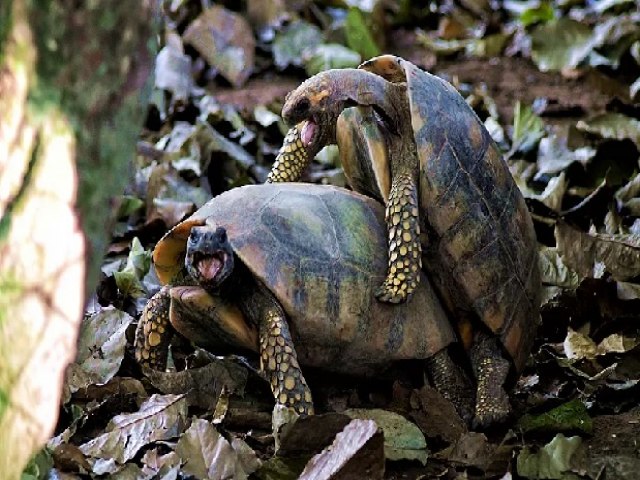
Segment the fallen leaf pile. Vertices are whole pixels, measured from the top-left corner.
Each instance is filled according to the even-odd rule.
[[[51,467],[58,478],[170,479],[429,478],[633,479],[640,470],[640,158],[640,9],[634,0],[526,2],[429,2],[248,0],[244,2],[204,2],[164,1],[164,31],[156,59],[154,83],[128,189],[117,203],[118,218],[99,284],[86,309],[76,362],[69,368],[56,436],[25,472],[25,478],[41,478]],[[515,416],[506,426],[484,433],[469,431],[450,404],[416,375],[387,379],[352,379],[310,371],[308,376],[321,416],[300,419],[281,433],[276,457],[272,426],[272,394],[256,371],[256,359],[215,355],[174,340],[168,372],[141,372],[132,355],[133,331],[146,300],[160,289],[149,255],[160,236],[217,194],[236,186],[264,181],[287,130],[279,114],[285,94],[310,75],[329,68],[352,67],[378,53],[396,53],[454,83],[497,142],[530,208],[538,237],[544,288],[542,321],[533,355],[511,396]],[[335,148],[323,150],[304,180],[345,186]]]

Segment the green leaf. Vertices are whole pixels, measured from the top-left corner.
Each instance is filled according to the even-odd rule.
[[[423,465],[426,464],[428,454],[426,441],[424,436],[417,426],[400,415],[396,413],[380,409],[349,409],[343,412],[352,418],[357,419],[374,420],[378,426],[384,433],[384,445],[385,457],[390,460],[419,460]]]
[[[555,17],[554,9],[550,3],[545,2],[535,7],[528,8],[520,14],[520,21],[522,25],[526,27],[538,23],[552,21]]]
[[[145,203],[144,201],[134,196],[128,195],[122,195],[120,198],[120,204],[118,209],[117,218],[125,218],[129,216],[138,210],[144,207]]]
[[[531,34],[532,45],[531,54],[533,60],[541,71],[559,70],[567,68],[576,68],[589,54],[595,45],[591,28],[580,22],[567,18],[562,18],[557,20],[537,26]]]
[[[366,59],[380,55],[380,50],[375,41],[366,23],[365,18],[361,11],[356,8],[351,8],[347,15],[345,27],[345,33],[347,46],[353,50],[359,53],[362,57]]]
[[[640,121],[620,113],[605,113],[586,120],[581,120],[577,123],[576,127],[580,130],[597,135],[603,138],[622,140],[627,138],[632,140],[636,145],[640,147]]]
[[[582,439],[577,436],[567,438],[561,434],[557,434],[552,441],[536,453],[532,453],[530,449],[526,447],[520,452],[517,458],[517,474],[529,479],[538,479],[577,480],[579,477],[570,472],[570,462],[572,457],[576,451],[581,445]]]
[[[305,59],[305,68],[308,75],[314,75],[325,70],[337,68],[356,68],[361,62],[361,56],[356,52],[348,48],[338,44],[322,44],[317,47],[310,56]]]
[[[302,66],[303,62],[303,53],[309,49],[313,49],[323,41],[323,36],[320,30],[316,27],[305,21],[299,20],[292,23],[284,30],[277,35],[273,43],[273,50],[274,62],[279,69],[283,69],[290,65],[298,66]]]
[[[45,447],[33,456],[25,468],[22,474],[21,480],[43,480],[49,477],[48,473],[54,466],[53,458],[50,451]]]
[[[518,152],[527,152],[534,148],[543,136],[545,132],[544,126],[544,122],[533,112],[532,108],[527,106],[523,108],[519,100],[514,109],[514,115],[512,141],[512,147],[510,151],[507,155],[509,157]]]
[[[132,240],[131,249],[125,267],[119,272],[114,272],[114,277],[117,287],[123,294],[134,298],[138,298],[145,295],[146,291],[141,281],[144,276],[148,273],[151,262],[151,251],[145,251],[137,237]]]
[[[481,39],[473,40],[466,44],[465,51],[469,54],[478,57],[494,57],[501,54],[507,41],[511,36],[511,34],[501,33],[490,35],[488,35]]]
[[[574,399],[547,412],[537,415],[524,415],[518,422],[519,427],[525,432],[537,431],[538,432],[565,432],[580,431],[590,435],[593,430],[593,423],[583,402],[577,399]]]

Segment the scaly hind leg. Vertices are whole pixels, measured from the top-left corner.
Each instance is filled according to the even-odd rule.
[[[298,414],[306,414],[310,415],[314,413],[311,393],[300,368],[289,328],[284,312],[276,299],[267,288],[257,282],[243,297],[241,308],[247,317],[258,322],[260,363],[261,370],[269,383],[276,402]]]
[[[475,341],[470,353],[472,363],[476,377],[477,383],[475,417],[473,423],[474,428],[486,428],[494,424],[504,422],[510,414],[510,406],[508,396],[504,387],[505,382],[510,369],[510,363],[504,356],[497,337],[480,331],[476,336]]]
[[[439,391],[442,395],[453,404],[461,418],[469,425],[473,417],[474,413],[475,392],[471,380],[462,367],[454,361],[449,350],[445,348],[430,358],[426,360],[426,367],[428,376],[435,389]]]

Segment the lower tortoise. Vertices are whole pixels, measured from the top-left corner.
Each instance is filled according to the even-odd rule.
[[[136,331],[135,356],[141,364],[156,369],[164,369],[172,333],[176,331],[200,346],[214,351],[221,346],[240,348],[259,353],[261,371],[270,384],[276,403],[303,415],[313,413],[312,397],[300,367],[306,365],[345,373],[374,374],[396,361],[424,359],[428,374],[434,364],[448,361],[447,348],[455,339],[455,333],[428,281],[423,279],[410,304],[393,306],[376,301],[373,292],[386,271],[384,207],[368,197],[336,187],[296,184],[271,184],[235,188],[211,200],[190,217],[176,226],[159,241],[153,253],[153,262],[160,281],[166,285],[147,303]],[[468,420],[473,408],[473,390],[470,384],[452,385],[449,379],[438,377],[437,370],[432,382]]]
[[[385,202],[388,237],[388,265],[386,278],[376,295],[381,301],[395,303],[406,301],[416,289],[424,268],[448,311],[458,322],[460,331],[469,332],[468,340],[477,386],[476,425],[483,426],[505,419],[510,410],[505,388],[513,384],[530,353],[538,324],[541,287],[535,231],[523,198],[494,142],[480,120],[458,92],[447,82],[398,57],[386,55],[369,60],[356,69],[329,70],[313,76],[288,95],[282,111],[284,120],[292,126],[268,179],[269,182],[297,181],[312,158],[326,144],[337,143],[345,174],[353,189]],[[443,366],[441,376],[454,375]]]

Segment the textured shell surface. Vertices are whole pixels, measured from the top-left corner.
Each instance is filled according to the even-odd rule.
[[[471,307],[491,330],[500,337],[518,370],[522,368],[530,351],[538,323],[541,285],[535,231],[524,200],[494,142],[480,120],[453,86],[403,60],[402,65],[406,73],[413,131],[420,160],[420,201],[425,229],[435,234],[437,247],[429,250],[433,258],[448,271]]]
[[[454,340],[453,331],[428,281],[424,278],[424,286],[412,302],[401,306],[389,306],[376,301],[373,292],[386,273],[386,234],[383,206],[368,197],[336,187],[289,183],[237,187],[216,197],[174,230],[179,233],[173,240],[177,246],[181,240],[186,247],[187,229],[192,225],[205,223],[213,228],[224,226],[235,253],[257,278],[265,284],[280,302],[291,321],[291,328],[297,350],[303,364],[367,373],[368,367],[398,359],[427,358]]]

